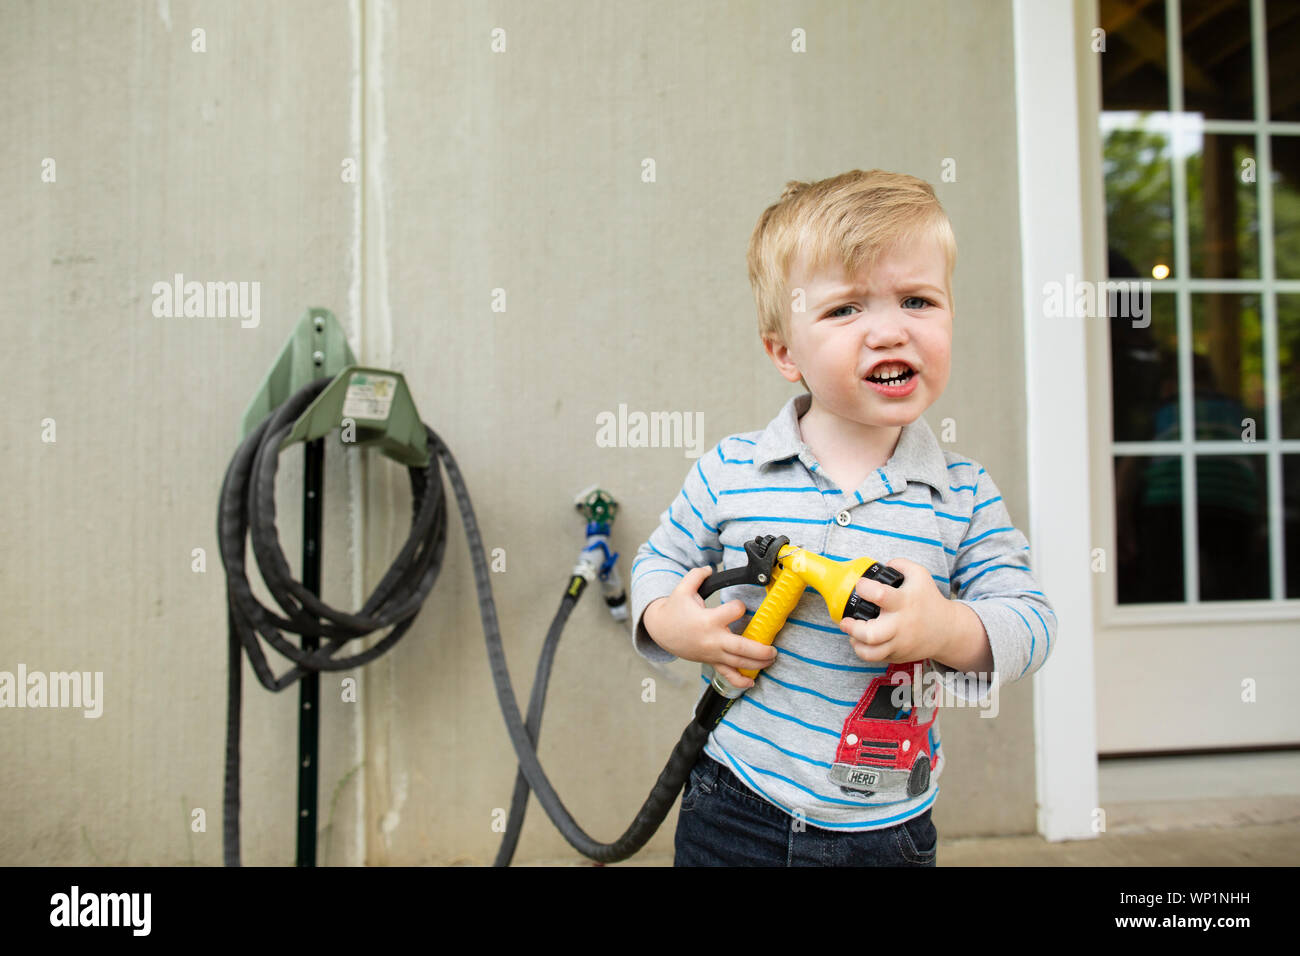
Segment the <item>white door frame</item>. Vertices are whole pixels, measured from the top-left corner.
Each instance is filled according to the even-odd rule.
[[[1049,841],[1094,838],[1098,798],[1090,529],[1089,447],[1085,318],[1044,318],[1043,284],[1082,280],[1085,271],[1076,57],[1084,54],[1071,0],[1013,0],[1013,16],[1027,417],[1029,537],[1034,571],[1060,619],[1057,643],[1044,667],[1033,675],[1038,831]]]

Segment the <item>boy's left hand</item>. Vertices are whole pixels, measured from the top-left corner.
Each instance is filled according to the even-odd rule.
[[[943,659],[951,632],[951,602],[940,593],[928,569],[900,556],[885,563],[903,574],[904,581],[898,589],[867,578],[859,579],[855,589],[858,596],[877,605],[881,612],[875,620],[865,621],[845,617],[839,623],[840,629],[849,635],[854,653],[866,663],[900,663],[928,659]]]

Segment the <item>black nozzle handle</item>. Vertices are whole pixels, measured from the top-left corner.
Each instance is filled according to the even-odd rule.
[[[702,582],[697,592],[701,598],[705,600],[714,593],[728,586],[756,583],[747,567],[738,567],[725,571],[712,573]]]
[[[866,621],[874,619],[880,614],[880,608],[874,603],[858,597],[857,592],[851,592],[842,616]],[[904,579],[900,572],[877,561],[863,573],[862,577],[874,580],[895,588],[900,587]]]
[[[770,581],[780,550],[789,544],[789,539],[784,536],[763,535],[755,537],[746,543],[745,547],[748,557],[747,565],[711,574],[700,586],[697,592],[702,599],[707,599],[711,594],[726,587],[745,584],[764,586]]]

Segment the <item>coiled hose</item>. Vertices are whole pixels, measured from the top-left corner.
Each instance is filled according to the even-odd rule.
[[[276,533],[274,492],[280,445],[304,409],[331,383],[326,377],[308,384],[273,411],[239,446],[224,477],[218,512],[218,539],[227,577],[229,637],[228,648],[228,701],[223,830],[224,865],[240,866],[239,810],[240,798],[241,647],[246,651],[258,680],[273,693],[285,689],[309,672],[348,670],[364,664],[388,651],[412,625],[437,576],[446,544],[446,504],[433,460],[424,468],[409,468],[413,499],[413,521],[407,542],[363,608],[355,615],[333,610],[292,576]],[[253,595],[245,571],[245,536],[250,533],[259,570],[272,596],[290,618],[280,618],[261,605]],[[393,630],[371,648],[347,657],[333,657],[345,643],[395,623]],[[279,677],[274,676],[258,641],[258,633],[295,665]],[[330,639],[321,647],[307,653],[282,637],[280,630]]]
[[[703,699],[696,718],[687,726],[631,826],[615,841],[603,844],[589,836],[575,821],[548,780],[535,751],[546,681],[536,682],[530,704],[531,730],[524,725],[511,684],[496,613],[485,554],[469,494],[451,451],[426,423],[425,428],[432,455],[425,468],[409,467],[413,498],[412,529],[405,546],[361,611],[354,615],[334,611],[292,578],[275,530],[274,483],[281,443],[306,406],[331,382],[323,378],[305,386],[251,432],[237,450],[222,485],[217,531],[227,576],[230,624],[225,803],[223,842],[226,866],[239,866],[239,749],[241,674],[240,648],[247,652],[260,682],[271,691],[281,690],[310,671],[348,670],[374,659],[392,647],[413,622],[441,567],[446,535],[446,504],[438,462],[441,458],[457,498],[471,555],[489,662],[498,700],[522,776],[562,835],[580,853],[602,864],[625,860],[644,846],[666,817],[705,744],[724,702]],[[254,599],[244,569],[244,536],[250,532],[258,566],[270,592],[290,618],[278,618]],[[342,645],[388,625],[396,625],[388,635],[368,650],[343,659],[332,656]],[[295,664],[277,679],[266,663],[256,633]],[[549,667],[568,609],[563,603],[548,637],[550,654],[543,652],[538,674],[549,679]],[[329,643],[312,652],[302,651],[283,638],[277,629],[329,638]],[[514,853],[503,844],[497,863]],[[522,823],[522,803],[518,781],[515,791]]]

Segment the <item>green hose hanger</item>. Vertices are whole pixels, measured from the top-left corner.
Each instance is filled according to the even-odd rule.
[[[403,375],[397,372],[376,368],[350,365],[338,374],[333,381],[305,410],[281,445],[281,450],[298,441],[308,442],[327,435],[335,428],[341,428],[341,440],[346,444],[375,444],[384,455],[405,466],[426,467],[430,459],[426,431]]]
[[[324,377],[334,378],[345,368],[355,364],[357,360],[348,344],[346,336],[335,315],[327,308],[311,307],[305,311],[247,407],[241,421],[240,440],[245,438],[276,409],[308,383]]]
[[[359,366],[336,317],[329,309],[313,307],[306,310],[250,402],[241,421],[240,440],[244,439],[272,412],[307,384],[326,376],[334,380],[301,415],[279,450],[299,441],[307,442],[323,437],[337,427],[345,444],[378,444],[380,452],[406,466],[424,467],[430,462],[427,435],[403,375],[390,370]]]

